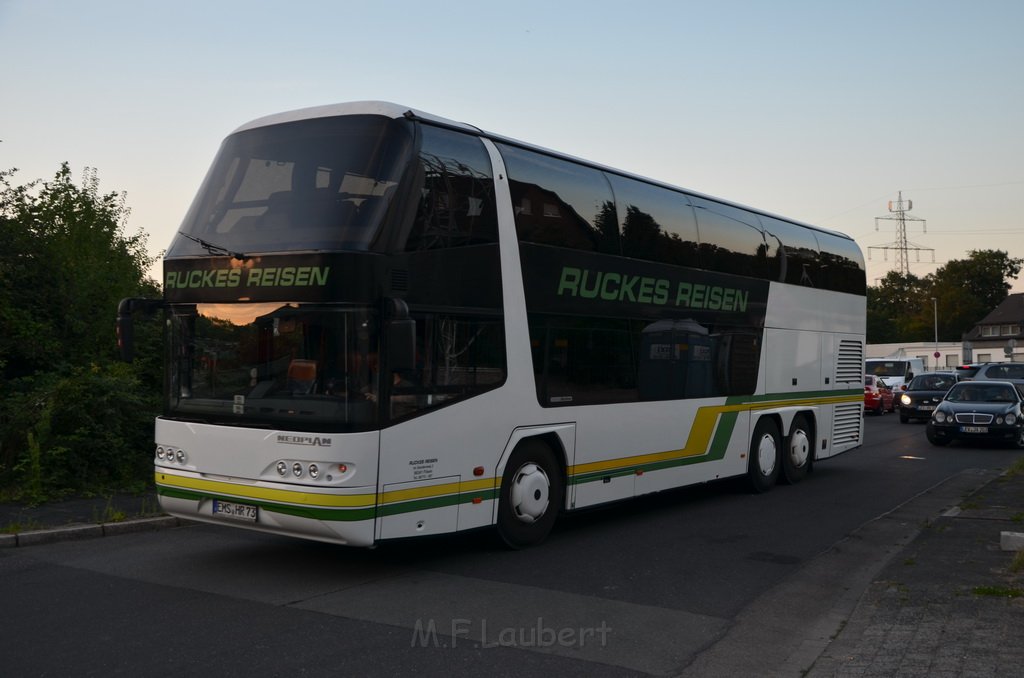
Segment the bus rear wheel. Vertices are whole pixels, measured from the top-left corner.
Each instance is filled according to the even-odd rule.
[[[786,440],[785,448],[782,455],[782,480],[788,484],[795,484],[805,478],[812,462],[812,450],[814,435],[806,417],[802,415],[797,415],[792,422],[790,435]]]
[[[551,531],[564,500],[565,489],[559,466],[549,446],[539,440],[527,440],[520,443],[513,452],[506,467],[500,488],[497,524],[498,533],[506,545],[516,550],[538,544],[544,540]]]
[[[770,417],[762,417],[757,423],[751,440],[748,467],[748,481],[752,490],[757,493],[767,492],[773,487],[779,475],[781,438],[778,427]]]

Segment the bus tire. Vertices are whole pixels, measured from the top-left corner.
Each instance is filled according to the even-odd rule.
[[[564,500],[565,489],[560,468],[550,447],[539,439],[528,439],[519,443],[511,455],[505,469],[500,487],[497,526],[498,533],[506,545],[514,549],[520,549],[541,543],[551,531]]]
[[[748,468],[748,481],[751,488],[755,493],[764,493],[771,489],[775,484],[780,472],[780,453],[782,446],[778,426],[771,417],[762,417],[757,423],[751,441]]]
[[[805,415],[796,415],[791,425],[790,433],[785,442],[785,446],[782,453],[782,480],[787,484],[796,484],[805,478],[809,471],[812,462],[814,433]]]

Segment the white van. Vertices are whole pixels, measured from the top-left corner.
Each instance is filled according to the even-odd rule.
[[[916,375],[925,372],[924,361],[920,358],[874,358],[865,360],[865,373],[879,377],[895,392],[899,391]]]

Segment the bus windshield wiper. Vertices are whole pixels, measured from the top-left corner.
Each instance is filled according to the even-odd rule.
[[[249,258],[246,254],[228,249],[224,247],[178,230],[179,234],[196,243],[205,249],[209,253],[215,255],[226,255],[236,259],[245,260]]]

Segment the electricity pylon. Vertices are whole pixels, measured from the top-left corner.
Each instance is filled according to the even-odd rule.
[[[872,250],[883,250],[884,261],[888,261],[888,250],[896,250],[896,269],[903,276],[909,275],[909,265],[908,252],[916,252],[916,261],[920,263],[920,252],[930,252],[934,264],[934,249],[925,247],[907,240],[906,229],[907,222],[921,222],[923,226],[923,232],[927,232],[925,220],[908,214],[912,208],[912,200],[903,200],[901,190],[896,201],[889,201],[888,208],[891,216],[875,217],[876,232],[879,228],[879,221],[897,221],[897,238],[895,242],[877,246],[869,246],[869,259]]]

